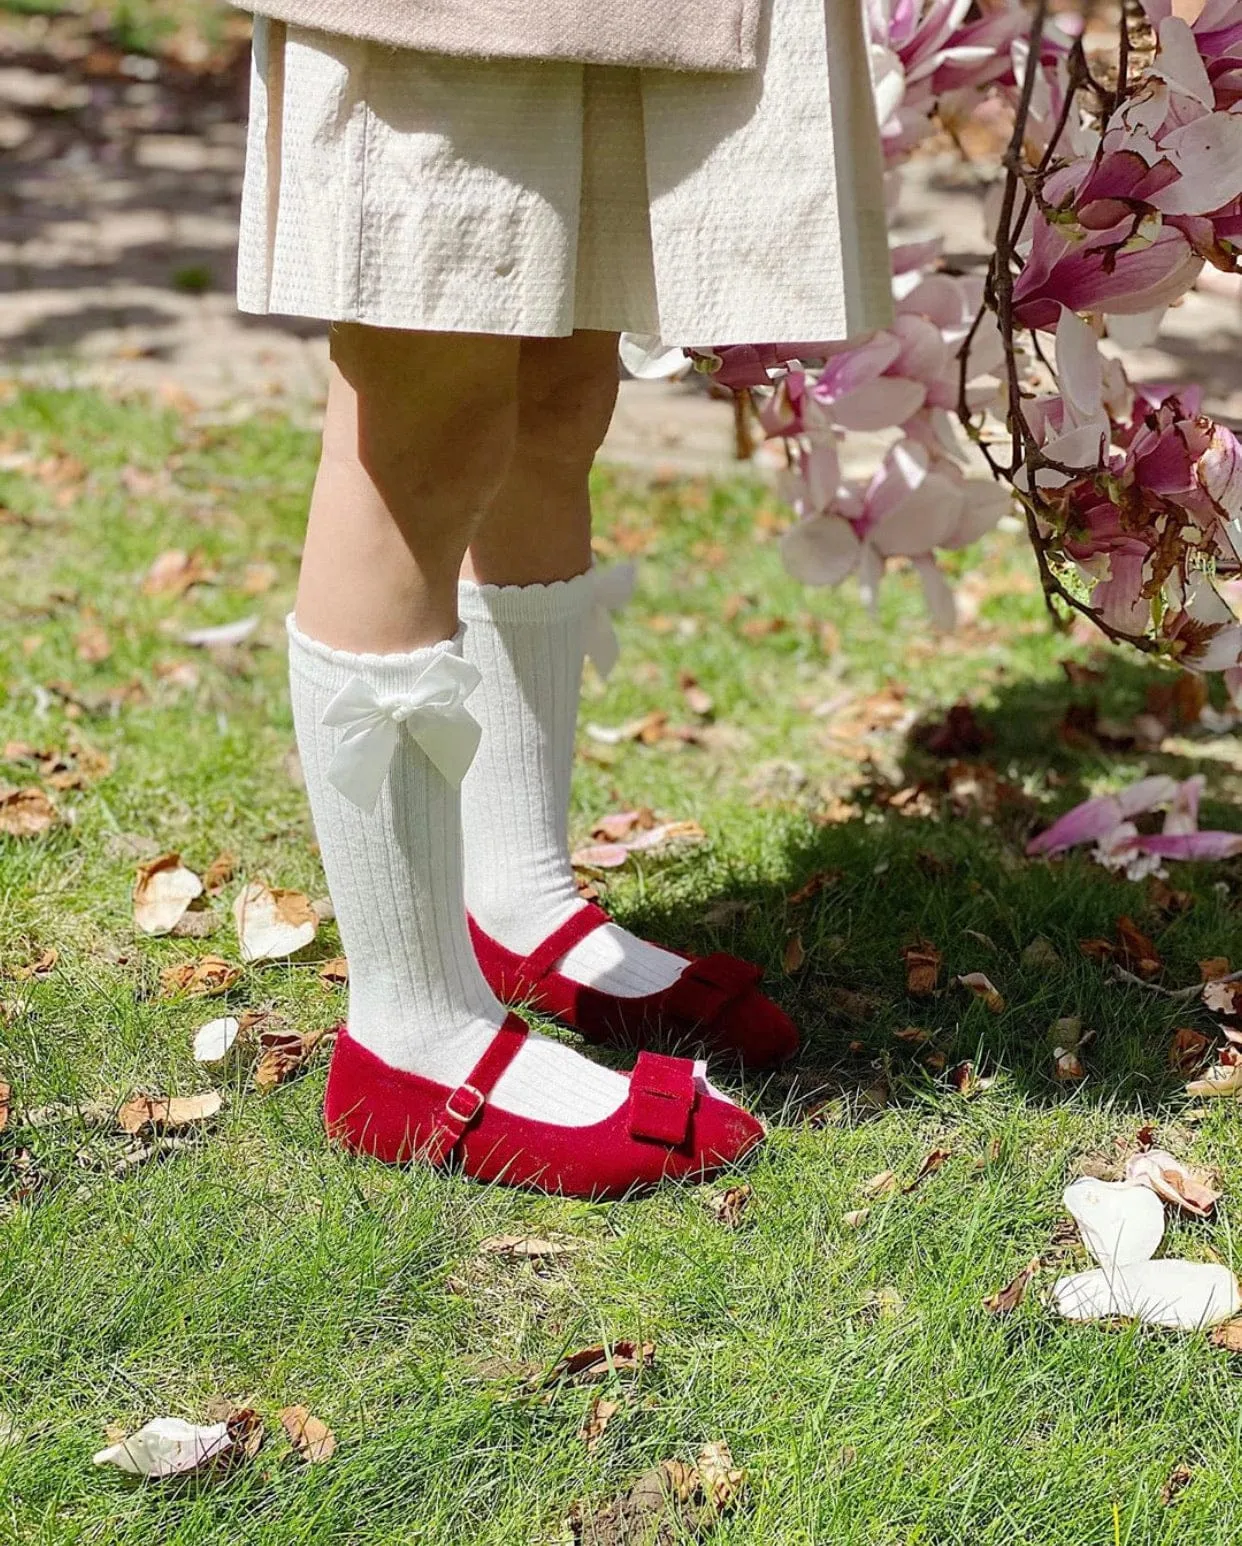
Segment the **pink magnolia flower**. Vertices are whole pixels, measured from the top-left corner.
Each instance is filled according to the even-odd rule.
[[[1073,808],[1026,846],[1028,855],[1054,855],[1086,843],[1095,843],[1094,859],[1108,868],[1122,870],[1134,881],[1152,873],[1163,873],[1164,859],[1223,859],[1242,853],[1242,833],[1198,830],[1198,807],[1205,781],[1199,774],[1180,783],[1164,775],[1146,777],[1117,795],[1093,798]],[[1166,812],[1161,834],[1141,834],[1133,819],[1163,807]]]
[[[890,449],[880,469],[865,487],[843,485],[825,498],[826,486],[812,463],[802,460],[796,472],[800,485],[793,501],[802,519],[782,539],[782,556],[789,573],[811,585],[836,585],[855,572],[871,605],[888,559],[908,556],[919,575],[929,610],[938,627],[952,628],[956,613],[952,594],[935,564],[934,550],[966,547],[992,528],[1008,506],[1008,493],[990,480],[969,480],[949,461],[934,462],[925,447],[904,440]]]

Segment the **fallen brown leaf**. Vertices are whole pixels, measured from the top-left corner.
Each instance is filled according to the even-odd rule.
[[[735,1465],[729,1446],[724,1440],[717,1440],[704,1445],[696,1459],[702,1489],[714,1512],[723,1513],[732,1508],[744,1484],[744,1472]]]
[[[1216,957],[1200,960],[1197,964],[1199,969],[1201,981],[1207,983],[1215,981],[1230,974],[1230,963],[1228,957]]]
[[[710,1531],[722,1514],[735,1506],[744,1485],[744,1473],[735,1466],[726,1444],[720,1442],[704,1446],[696,1467],[679,1460],[667,1460],[640,1476],[623,1495],[589,1512],[580,1504],[573,1505],[567,1522],[574,1541],[582,1546],[671,1546],[674,1541],[698,1539]]]
[[[1182,1075],[1191,1075],[1200,1067],[1212,1045],[1211,1039],[1204,1033],[1192,1027],[1179,1027],[1174,1031],[1168,1054],[1168,1063],[1171,1070]]]
[[[11,974],[14,979],[20,981],[36,979],[46,979],[56,967],[60,955],[56,948],[48,947],[35,960],[14,967]]]
[[[787,940],[782,957],[782,968],[788,974],[796,973],[804,965],[806,958],[806,951],[800,933],[795,933]]]
[[[904,1194],[912,1193],[929,1177],[938,1171],[949,1157],[951,1151],[941,1148],[934,1148],[925,1157],[918,1171],[912,1181],[902,1188]]]
[[[706,717],[712,714],[714,707],[714,700],[701,686],[692,673],[683,669],[679,674],[678,683],[686,705],[692,713],[700,717]]]
[[[225,850],[217,854],[208,866],[202,878],[205,891],[209,894],[215,895],[222,891],[235,874],[238,861],[232,852]]]
[[[992,742],[993,736],[987,728],[979,724],[971,705],[963,702],[954,705],[949,709],[943,721],[923,727],[915,735],[915,740],[934,756],[957,758],[977,756]]]
[[[656,825],[655,815],[648,806],[637,809],[613,813],[600,817],[591,828],[591,835],[601,841],[622,842],[637,831],[650,830]]]
[[[935,991],[943,956],[934,945],[926,941],[921,941],[916,944],[905,947],[901,952],[907,971],[907,992],[914,997],[928,997]]]
[[[337,1442],[332,1430],[302,1405],[293,1405],[280,1410],[279,1420],[297,1454],[309,1464],[322,1463],[330,1459],[336,1448]]]
[[[786,900],[790,906],[800,905],[814,898],[826,889],[837,886],[843,878],[843,872],[839,870],[826,870],[814,873],[810,878],[794,891],[789,894]]]
[[[155,1131],[169,1131],[201,1124],[215,1118],[222,1106],[222,1098],[218,1091],[209,1091],[200,1095],[188,1097],[160,1097],[134,1096],[122,1104],[117,1113],[117,1124],[123,1132],[135,1135],[148,1128]]]
[[[1210,1332],[1209,1339],[1213,1345],[1231,1353],[1242,1353],[1242,1316],[1218,1326]]]
[[[331,985],[346,985],[349,979],[348,963],[346,957],[335,957],[324,962],[319,969],[318,975],[321,981]]]
[[[579,1434],[584,1443],[588,1453],[594,1452],[602,1438],[610,1421],[620,1409],[620,1403],[596,1396],[592,1401],[587,1418]]]
[[[897,1184],[896,1174],[891,1170],[883,1170],[870,1178],[860,1187],[863,1195],[874,1198],[889,1194],[896,1190]]]
[[[8,1123],[11,1101],[11,1086],[6,1082],[0,1080],[0,1131],[4,1130]]]
[[[480,1255],[493,1255],[510,1258],[541,1259],[573,1254],[582,1248],[577,1242],[555,1242],[534,1236],[507,1234],[488,1238],[480,1242],[478,1249]]]
[[[205,566],[201,553],[174,549],[163,552],[154,561],[144,577],[141,588],[144,595],[181,595],[193,585],[213,578]]]
[[[87,664],[98,664],[107,659],[112,652],[112,645],[106,632],[99,624],[87,624],[77,634],[75,640],[77,658]]]
[[[843,1215],[842,1222],[847,1228],[855,1229],[861,1227],[870,1216],[871,1209],[865,1209],[851,1210]]]
[[[564,1356],[539,1383],[549,1385],[561,1382],[578,1385],[596,1383],[608,1378],[612,1372],[639,1372],[653,1367],[656,1349],[653,1343],[638,1344],[631,1340],[624,1339],[613,1343],[610,1348],[602,1345],[592,1346]]]
[[[169,852],[138,866],[133,896],[133,915],[135,924],[143,933],[154,936],[169,933],[177,925],[193,900],[203,893],[203,884],[197,875],[181,863],[180,853]]]
[[[1142,932],[1129,916],[1123,915],[1118,921],[1116,930],[1118,943],[1118,952],[1124,965],[1135,974],[1144,978],[1156,977],[1162,967],[1162,962],[1156,946],[1152,940]]]
[[[262,1026],[258,1039],[260,1054],[252,1074],[253,1085],[261,1092],[268,1092],[289,1080],[306,1066],[327,1033],[324,1027],[304,1034],[274,1020]]]
[[[0,834],[21,838],[39,835],[58,822],[59,814],[54,804],[42,790],[34,786],[13,788],[0,792]]]
[[[741,1221],[742,1216],[753,1200],[753,1187],[748,1183],[742,1183],[728,1188],[710,1199],[710,1206],[713,1214],[717,1221],[729,1228],[737,1228]]]
[[[957,977],[958,984],[970,990],[976,997],[981,999],[988,1011],[994,1014],[1001,1014],[1006,1007],[1005,1000],[990,979],[983,972],[973,972]]]
[[[197,959],[176,964],[162,970],[160,975],[161,987],[165,995],[211,996],[224,993],[241,978],[241,970],[217,955],[209,955]]]
[[[1183,1462],[1173,1468],[1161,1489],[1160,1502],[1163,1507],[1170,1506],[1190,1484],[1194,1476],[1194,1470]]]
[[[1028,1288],[1042,1266],[1041,1257],[1035,1256],[1017,1275],[1014,1279],[999,1291],[986,1297],[983,1301],[983,1307],[988,1313],[1000,1315],[1009,1314],[1022,1303]]]
[[[925,1045],[931,1041],[932,1032],[922,1027],[914,1026],[909,1026],[893,1031],[893,1038],[911,1046]]]
[[[251,881],[239,893],[232,906],[243,961],[248,962],[285,958],[313,942],[320,924],[307,895],[296,891],[270,887],[263,881]]]

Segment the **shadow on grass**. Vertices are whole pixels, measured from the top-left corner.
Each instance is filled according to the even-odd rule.
[[[1110,774],[1124,781],[1152,772],[1184,778],[1208,765],[1221,783],[1222,763],[1063,737],[1058,728],[1072,708],[1074,727],[1099,717],[1126,725],[1141,709],[1155,677],[1151,668],[1113,655],[1089,682],[1024,680],[1001,690],[993,708],[977,717],[988,741],[984,751],[939,759],[926,751],[924,726],[914,726],[900,755],[905,801],[895,809],[892,785],[857,792],[853,816],[824,823],[791,803],[772,812],[782,825],[783,873],[775,884],[741,872],[708,898],[649,897],[622,918],[636,932],[697,955],[723,949],[764,965],[767,988],[801,1026],[804,1047],[793,1064],[764,1078],[756,1103],[771,1120],[801,1121],[827,1102],[846,1101],[855,1119],[892,1104],[925,1102],[952,1089],[951,1070],[968,1059],[980,1075],[1002,1070],[1027,1099],[1040,1104],[1112,1104],[1142,1114],[1181,1090],[1185,1079],[1168,1067],[1169,1038],[1179,1024],[1214,1029],[1200,1001],[1158,993],[1198,983],[1200,959],[1223,956],[1242,962],[1242,921],[1235,903],[1242,863],[1178,865],[1165,888],[1116,876],[1081,854],[1054,861],[1025,858],[1026,841]],[[1081,941],[1114,938],[1124,915],[1156,941],[1164,964],[1152,987],[1121,982],[1110,965],[1083,954]],[[1079,1016],[1086,1032],[1084,1082],[1060,1083],[1053,1077],[1053,1022]],[[944,957],[934,993],[917,997],[908,992],[903,948],[930,941]],[[1005,1001],[995,1013],[956,979],[973,971],[987,974]],[[1237,808],[1218,799],[1203,802],[1204,826],[1242,826]],[[1046,804],[1023,791],[1036,783],[1056,791]],[[1181,906],[1169,905],[1169,887],[1185,894]]]

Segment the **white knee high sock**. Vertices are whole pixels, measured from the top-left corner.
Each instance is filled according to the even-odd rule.
[[[485,983],[469,940],[463,899],[459,790],[424,749],[424,743],[443,764],[444,718],[433,709],[410,714],[426,671],[447,656],[460,673],[460,646],[456,640],[403,654],[373,655],[338,651],[305,637],[288,619],[291,693],[298,744],[320,850],[350,970],[349,1027],[352,1036],[388,1064],[453,1087],[466,1079],[507,1014]],[[551,1039],[533,1034],[497,1084],[492,1100],[517,1114],[570,1127],[600,1122],[618,1108],[628,1094],[628,1081]],[[346,726],[338,696],[346,689],[377,701],[380,779],[372,811],[355,775],[353,799],[340,791],[343,774],[334,760],[355,732]],[[377,772],[373,751],[353,740],[357,758]],[[383,756],[393,740],[396,744],[384,775]]]
[[[596,570],[574,578],[543,585],[502,587],[460,582],[459,611],[465,625],[464,654],[483,677],[470,705],[483,730],[479,751],[463,785],[467,908],[483,931],[510,949],[526,955],[581,906],[570,861],[567,822],[581,675],[588,636],[610,625],[601,613]],[[558,969],[573,980],[621,996],[639,997],[671,986],[686,967],[683,959],[641,940],[614,924],[594,932],[565,955]]]

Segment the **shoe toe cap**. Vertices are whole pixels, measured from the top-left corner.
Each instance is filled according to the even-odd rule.
[[[767,1067],[785,1061],[796,1053],[800,1044],[799,1033],[792,1019],[774,1002],[756,988],[733,1004],[718,1027],[717,1045],[735,1050],[747,1066],[753,1068]]]

